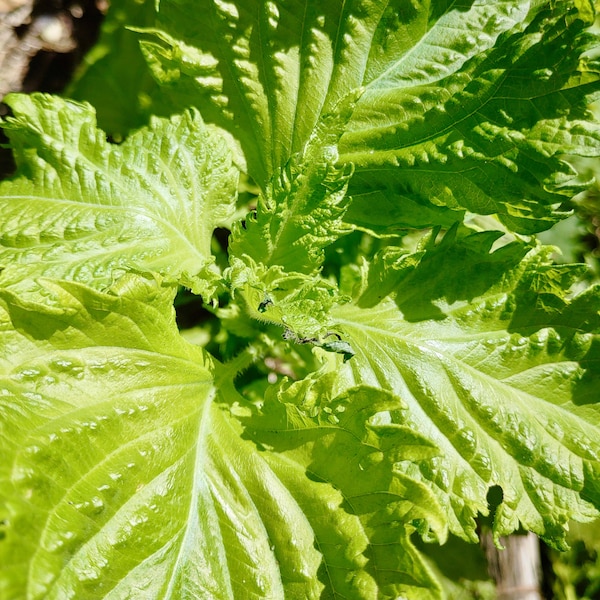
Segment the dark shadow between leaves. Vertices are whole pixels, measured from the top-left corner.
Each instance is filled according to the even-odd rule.
[[[457,234],[458,228],[454,227],[437,243],[431,242],[419,258],[414,255],[402,256],[394,262],[382,256],[375,263],[369,274],[369,292],[359,299],[359,306],[366,308],[375,305],[384,297],[393,292],[396,303],[403,314],[404,319],[410,322],[417,322],[425,320],[442,320],[447,316],[436,301],[442,301],[447,305],[472,302],[475,298],[482,297],[501,284],[507,273],[516,268],[530,249],[529,245],[513,242],[492,251],[492,246],[502,234],[496,231]]]
[[[6,302],[6,308],[14,329],[29,339],[40,340],[48,340],[57,335],[57,333],[64,331],[73,324],[69,314],[62,311],[53,311],[49,309],[45,311],[36,310],[32,308],[21,306],[13,302]],[[0,295],[4,295],[1,291]]]

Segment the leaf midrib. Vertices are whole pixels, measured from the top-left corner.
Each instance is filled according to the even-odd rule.
[[[202,494],[208,503],[214,506],[214,500],[205,473],[205,467],[209,462],[205,441],[209,438],[210,414],[216,394],[216,390],[212,388],[199,415],[197,440],[195,446],[195,455],[191,488],[191,497],[184,536],[180,543],[179,551],[171,572],[171,576],[164,597],[166,599],[177,598],[175,587],[180,571],[184,568],[186,560],[185,552],[193,542],[194,535],[197,531],[199,506],[198,495]],[[231,587],[231,577],[224,547],[221,543],[218,551],[221,557],[220,565],[227,575],[222,583],[226,583],[228,586],[227,593],[233,599],[233,591]],[[213,536],[213,541],[218,539],[222,542],[222,537]],[[218,517],[214,511],[212,516],[218,521]]]
[[[498,379],[449,353],[445,353],[438,348],[430,346],[426,341],[403,336],[396,331],[385,330],[372,325],[361,324],[345,319],[339,319],[335,322],[363,331],[369,331],[377,334],[370,338],[370,342],[376,346],[382,347],[377,338],[391,338],[394,342],[403,344],[407,347],[413,346],[423,353],[436,356],[445,370],[444,364],[454,364],[460,369],[470,373],[476,378],[494,387],[506,388],[510,396],[514,398],[514,403],[525,411],[526,407],[523,396],[535,402],[545,402],[543,398],[534,395],[520,388],[515,388],[502,379]],[[490,433],[479,415],[473,413],[464,403],[459,403],[467,413],[481,428],[489,439],[499,446],[502,451],[510,456],[496,437]],[[555,440],[566,448],[568,452],[576,456],[583,461],[590,460],[554,436],[552,432],[547,431]],[[481,337],[490,338],[492,332],[482,332],[465,338],[455,337],[452,341],[471,340]],[[552,404],[552,408],[557,411],[563,412],[571,419],[579,420],[578,416],[559,405]],[[454,447],[453,443],[447,437],[442,429],[432,420],[438,432]],[[504,337],[501,329],[492,333],[497,337]],[[455,449],[460,457],[472,468],[466,459],[463,459],[459,449]],[[393,353],[387,352],[390,359],[394,362]],[[402,373],[398,370],[399,376],[404,380]],[[428,410],[422,409],[424,413],[428,415]],[[539,425],[544,426],[535,420]]]
[[[428,30],[419,40],[419,41],[410,48],[410,51],[402,55],[398,60],[394,61],[377,76],[373,79],[365,86],[368,90],[372,88],[377,89],[374,84],[378,81],[383,79],[408,57],[415,53],[421,46],[425,44],[427,39],[439,24],[440,16],[433,27]],[[453,1],[442,16],[448,14],[454,7],[456,0]],[[443,78],[447,76],[447,74],[440,78]]]
[[[130,206],[98,204],[67,199],[36,196],[30,195],[20,195],[4,196],[1,200],[14,201],[24,200],[45,203],[50,203],[56,206],[61,205],[86,206],[95,211],[105,211],[120,213],[125,217],[132,214],[137,214],[157,224],[162,231],[174,233],[173,238],[167,235],[165,239],[179,239],[184,242],[184,246],[190,249],[190,255],[201,261],[202,264],[206,264],[210,258],[201,253],[184,234],[184,232],[158,214],[149,212],[146,208],[134,205]],[[8,248],[11,252],[18,252],[28,249],[68,244],[75,241],[80,241],[90,236],[86,235],[69,241],[63,237],[57,240],[52,240],[45,242],[41,241],[32,246]],[[105,233],[97,230],[90,235],[92,236]],[[126,224],[126,218],[118,221],[122,224]],[[91,252],[95,254],[102,255],[107,252]],[[135,247],[135,240],[130,243]],[[74,256],[83,256],[78,253]],[[118,254],[123,254],[121,249]]]

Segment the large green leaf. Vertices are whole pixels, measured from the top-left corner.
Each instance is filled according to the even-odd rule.
[[[483,214],[496,213],[513,230],[528,233],[548,228],[561,216],[560,203],[585,188],[575,169],[563,159],[565,153],[597,157],[600,147],[600,128],[586,106],[598,92],[598,64],[580,55],[599,43],[591,34],[585,34],[574,2],[539,3],[520,27],[500,37],[493,48],[479,53],[455,72],[443,64],[388,80],[374,79],[361,99],[340,148],[341,160],[355,163],[356,175],[350,188],[355,200],[349,219],[372,225],[374,229],[436,223],[431,212],[435,206]],[[420,218],[409,211],[395,215],[393,205],[406,204],[409,209],[415,202],[426,211]],[[479,34],[462,38],[467,47]],[[373,203],[382,206],[381,214],[372,209]]]
[[[161,2],[157,29],[149,30],[141,46],[158,81],[169,91],[176,106],[198,105],[206,119],[230,131],[240,142],[246,156],[249,172],[263,189],[307,143],[324,115],[330,115],[348,95],[364,92],[340,145],[340,163],[355,163],[356,173],[350,187],[355,201],[346,219],[371,230],[450,223],[461,219],[464,211],[500,215],[507,224],[524,233],[547,228],[562,215],[559,205],[581,187],[575,170],[560,158],[565,154],[598,155],[600,144],[598,126],[584,106],[599,89],[597,63],[581,54],[597,41],[581,31],[590,21],[594,9],[588,1],[530,2],[526,0],[480,1],[471,0],[409,3],[402,0],[359,0],[325,3],[307,0],[290,3],[262,0],[221,2],[216,0]],[[202,12],[205,28],[195,26],[198,12]]]
[[[121,145],[110,144],[95,126],[95,115],[90,106],[41,95],[28,97],[15,95],[6,100],[14,112],[2,124],[13,146],[18,169],[14,178],[0,184],[0,262],[2,284],[35,290],[34,277],[44,276],[70,279],[105,289],[123,270],[153,271],[207,295],[211,294],[219,277],[211,250],[212,231],[219,225],[225,224],[234,212],[237,189],[237,170],[233,167],[231,154],[222,138],[204,125],[197,112],[192,111],[168,120],[153,119],[150,126],[135,133]]]
[[[552,266],[545,251],[530,250],[516,243],[488,252],[498,234],[491,232],[456,237],[450,232],[438,246],[432,242],[416,254],[400,254],[394,249],[384,250],[361,276],[345,274],[345,281],[352,285],[355,302],[332,309],[331,321],[336,324],[335,330],[356,354],[346,364],[334,367],[344,376],[395,393],[408,407],[392,416],[397,421],[421,433],[442,450],[439,456],[423,462],[403,462],[403,472],[430,484],[449,516],[453,532],[476,541],[475,516],[488,511],[487,493],[492,486],[500,485],[504,498],[497,511],[494,524],[496,537],[516,530],[520,524],[559,546],[564,535],[563,526],[570,517],[584,521],[597,514],[600,503],[598,476],[600,472],[600,418],[597,392],[600,381],[600,289],[593,288],[569,302],[563,295],[580,272],[579,268]]]
[[[72,282],[42,281],[60,301],[61,309],[35,304],[4,290],[0,302],[0,486],[1,492],[0,594],[4,600],[67,598],[212,599],[350,597],[354,598],[397,597],[400,590],[415,598],[439,598],[438,588],[407,536],[416,529],[443,539],[446,520],[428,487],[395,471],[394,462],[403,458],[425,458],[438,452],[428,442],[402,428],[371,422],[376,413],[397,406],[397,400],[375,390],[355,389],[336,396],[310,419],[294,405],[282,405],[274,398],[258,413],[233,389],[228,371],[178,335],[172,307],[174,289],[128,274],[106,293]]]
[[[322,3],[309,0],[296,1],[291,5],[276,1],[224,2],[205,0],[201,3],[182,1],[160,3],[159,29],[172,37],[159,36],[156,41],[142,44],[160,81],[174,86],[173,93],[194,94],[196,104],[201,93],[207,118],[237,131],[251,163],[251,174],[263,183],[284,166],[291,155],[302,150],[322,114],[330,112],[345,96],[376,77],[386,80],[398,75],[407,62],[415,72],[441,61],[434,53],[439,44],[456,43],[467,34],[480,34],[481,40],[473,39],[469,49],[463,41],[460,55],[455,51],[449,71],[455,70],[471,56],[492,46],[497,36],[518,22],[525,12],[518,1],[501,1],[492,9],[470,3],[443,2],[434,7],[427,1],[417,8],[404,2],[381,0],[358,0]],[[200,32],[194,25],[194,16],[201,9],[206,17],[206,28]],[[233,117],[242,118],[244,123],[234,124]],[[190,89],[193,76],[199,76]]]

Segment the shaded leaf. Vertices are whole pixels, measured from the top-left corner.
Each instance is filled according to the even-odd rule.
[[[388,249],[378,256],[362,283],[354,284],[355,302],[334,308],[331,316],[341,336],[351,344],[356,354],[343,368],[349,378],[396,393],[408,407],[395,415],[396,421],[420,432],[442,450],[440,456],[420,464],[405,462],[402,469],[413,477],[429,483],[451,517],[451,530],[475,541],[475,515],[488,513],[487,493],[491,486],[500,485],[504,495],[494,523],[496,537],[513,532],[521,524],[559,547],[564,536],[563,526],[569,518],[587,520],[596,515],[600,502],[597,483],[600,453],[597,442],[599,421],[597,404],[600,316],[597,308],[600,291],[596,287],[570,301],[565,298],[565,292],[581,272],[578,268],[551,265],[546,252],[511,244],[489,253],[498,233],[466,234],[449,233],[437,246],[431,242],[417,255],[401,255]]]

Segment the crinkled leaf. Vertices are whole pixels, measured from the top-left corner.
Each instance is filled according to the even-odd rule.
[[[457,7],[455,2],[432,6],[427,2],[418,8],[400,1],[366,0],[323,3],[307,0],[295,3],[292,9],[283,2],[258,0],[225,2],[205,0],[201,3],[185,1],[161,3],[158,29],[166,34],[142,44],[159,81],[171,86],[175,98],[180,94],[197,102],[202,97],[207,119],[233,130],[241,140],[251,165],[251,174],[263,185],[282,168],[294,153],[301,151],[324,112],[330,112],[339,101],[362,85],[379,78],[382,82],[420,74],[419,83],[423,83],[423,70],[442,61],[451,73],[471,56],[492,46],[497,36],[523,18],[523,2],[501,0],[492,8],[481,3]],[[206,27],[202,32],[194,26],[194,16],[199,9],[204,12]],[[473,38],[470,45],[463,40],[468,34]],[[460,52],[451,48],[460,43]],[[244,124],[235,122],[241,117]]]
[[[382,205],[383,214],[370,216],[376,230],[386,224],[394,226],[440,224],[452,216],[446,209],[484,214],[497,213],[501,220],[516,231],[528,233],[548,228],[563,215],[559,204],[584,188],[575,169],[562,158],[567,154],[597,156],[600,150],[600,127],[586,106],[599,89],[597,63],[580,55],[599,42],[590,34],[581,33],[585,22],[577,20],[577,10],[573,2],[538,3],[522,25],[500,37],[494,47],[479,53],[454,73],[443,66],[423,72],[429,80],[424,85],[408,77],[391,82],[374,79],[359,102],[340,146],[341,161],[354,163],[357,171],[350,188],[355,203],[347,218],[363,222],[369,206]],[[407,213],[395,214],[392,198],[397,206],[407,204]],[[424,207],[422,217],[409,210],[415,203]],[[463,39],[465,45],[474,42],[479,35],[474,32]],[[496,3],[485,3],[488,12],[494,11]]]
[[[213,228],[227,221],[234,211],[237,188],[237,173],[226,143],[203,124],[197,112],[192,111],[168,120],[153,119],[150,126],[137,131],[121,145],[110,144],[96,127],[94,111],[89,106],[42,95],[12,96],[6,99],[15,114],[2,124],[11,142],[18,166],[16,177],[0,184],[0,263],[3,285],[35,291],[34,277],[43,276],[70,279],[105,289],[123,270],[153,271],[207,295],[212,293],[219,277],[211,250]]]
[[[230,131],[240,141],[248,162],[249,172],[263,189],[308,142],[324,114],[330,114],[341,100],[360,89],[365,90],[341,142],[340,163],[354,163],[357,169],[349,187],[354,199],[347,221],[380,233],[390,228],[447,225],[462,219],[463,211],[498,215],[517,231],[530,232],[546,228],[563,215],[559,204],[581,188],[576,171],[560,158],[566,154],[598,155],[600,144],[598,125],[585,108],[587,99],[599,91],[597,62],[581,54],[596,42],[592,34],[582,34],[582,26],[589,24],[591,5],[585,1],[532,2],[522,0],[407,3],[399,0],[360,0],[326,3],[304,0],[291,6],[279,1],[192,1],[162,2],[157,29],[149,31],[141,46],[158,81],[169,91],[176,105],[198,105],[206,119]],[[206,27],[198,28],[194,17],[201,10]]]
[[[440,456],[420,464],[404,462],[405,473],[429,483],[448,513],[454,533],[476,540],[474,516],[488,513],[487,493],[491,486],[501,485],[504,498],[495,516],[495,537],[509,533],[523,525],[559,547],[564,536],[563,526],[570,517],[583,521],[597,514],[600,503],[598,480],[600,465],[600,419],[597,394],[600,369],[600,289],[594,288],[570,301],[565,298],[565,292],[581,272],[579,268],[551,265],[547,251],[529,250],[516,242],[489,253],[497,233],[462,235],[449,234],[437,246],[431,242],[417,254],[402,255],[392,250],[383,251],[361,278],[346,277],[354,286],[355,302],[334,308],[331,315],[337,331],[354,348],[355,356],[342,367],[356,381],[394,391],[408,407],[394,418],[430,439],[441,451]]]
[[[298,340],[315,342],[325,331],[327,324],[326,314],[337,295],[337,288],[318,276],[325,258],[325,249],[339,238],[350,233],[353,229],[342,222],[347,206],[346,190],[351,171],[350,167],[336,168],[337,154],[336,145],[344,124],[351,113],[354,98],[349,98],[346,110],[325,119],[303,152],[294,156],[280,177],[275,177],[259,196],[256,209],[242,222],[234,223],[228,247],[230,268],[226,273],[232,292],[241,296],[249,314],[257,319],[278,324]]]
[[[283,328],[299,342],[315,342],[324,332],[327,327],[329,309],[339,297],[337,287],[319,277],[313,277],[298,273],[287,273],[280,267],[275,266],[268,269],[261,264],[257,264],[247,258],[243,260],[232,257],[232,266],[226,273],[230,285],[236,296],[241,298],[246,313],[257,320],[276,324]]]
[[[329,515],[320,515],[319,519],[334,519],[338,528],[329,538],[317,540],[325,558],[321,576],[335,596],[353,598],[439,598],[438,586],[408,538],[408,532],[415,529],[440,541],[445,538],[446,521],[435,498],[426,486],[406,477],[395,469],[395,462],[402,459],[416,459],[436,455],[438,450],[412,430],[397,425],[378,421],[377,414],[399,407],[398,399],[380,390],[365,388],[341,388],[320,380],[320,394],[308,393],[303,381],[290,385],[283,395],[289,402],[266,401],[261,411],[244,421],[247,434],[266,450],[264,459],[283,479],[305,469],[314,482],[327,481],[332,483],[342,505],[357,521],[339,511]],[[306,484],[296,497],[309,514],[314,514],[318,489]],[[358,564],[363,566],[364,572],[352,574]]]
[[[241,258],[245,256],[268,267],[281,264],[288,272],[316,274],[324,259],[324,248],[352,230],[341,221],[347,207],[346,191],[352,170],[349,166],[337,168],[337,143],[354,105],[356,97],[350,97],[345,103],[345,108],[325,118],[303,151],[293,156],[282,173],[272,179],[264,192],[259,196],[256,211],[250,214],[243,224],[235,223],[229,250],[231,256]]]
[[[7,600],[26,598],[198,598],[319,598],[323,595],[371,599],[387,589],[416,591],[414,598],[438,598],[437,586],[407,536],[416,529],[444,537],[444,516],[428,488],[395,471],[393,462],[403,456],[430,456],[437,451],[417,436],[405,438],[401,429],[369,422],[376,412],[392,406],[383,393],[357,389],[333,400],[321,416],[311,419],[295,407],[276,403],[251,417],[250,407],[233,389],[226,368],[214,364],[201,349],[184,341],[177,332],[172,305],[174,290],[130,274],[105,293],[72,282],[42,281],[60,299],[61,309],[27,301],[5,290],[0,301],[0,474],[2,535],[0,539],[0,595]]]

